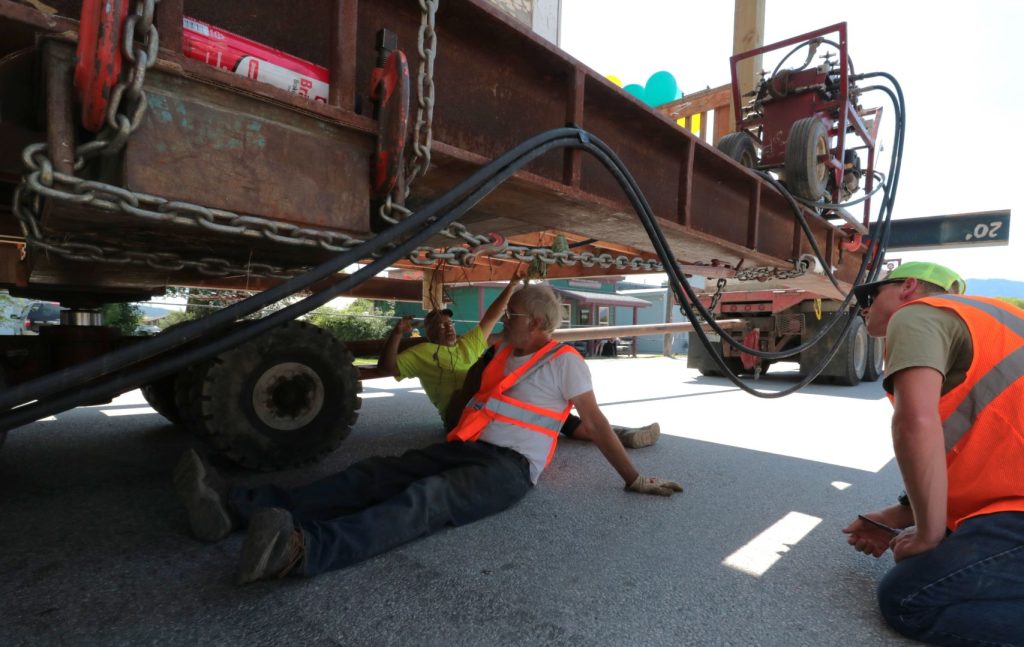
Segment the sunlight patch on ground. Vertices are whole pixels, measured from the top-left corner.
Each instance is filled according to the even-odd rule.
[[[396,393],[390,392],[380,391],[382,392],[364,392],[359,395],[363,399],[370,399],[379,398],[394,397]]]
[[[789,512],[788,514],[724,560],[721,564],[758,578],[774,565],[790,548],[798,543],[820,523],[822,519],[797,512]]]
[[[850,487],[852,484],[840,481],[834,481],[830,484],[838,490],[842,491]]]
[[[890,429],[892,410],[878,383],[865,383],[855,387],[811,385],[796,393],[776,399],[759,398],[743,392],[722,378],[702,378],[695,369],[685,369],[685,361],[658,359],[590,362],[599,403],[607,418],[614,424],[637,426],[658,420],[663,436],[674,436],[876,473],[892,461],[893,455]],[[797,379],[777,377],[748,382],[752,387],[765,391],[776,391],[792,386]]]
[[[106,410],[100,409],[101,413],[109,417],[114,417],[134,415],[144,415],[157,413],[152,408],[147,406],[148,407],[143,407],[119,409],[114,409]]]
[[[732,397],[746,400],[722,401],[720,406],[709,406],[715,395],[689,411],[697,414],[678,422],[662,423],[662,433],[708,442],[841,466],[876,473],[894,458],[890,429],[891,406],[887,402],[848,400],[841,398],[810,397],[801,393],[786,396],[790,405],[799,403],[798,407],[788,406],[783,411],[776,401],[759,399],[737,392]]]

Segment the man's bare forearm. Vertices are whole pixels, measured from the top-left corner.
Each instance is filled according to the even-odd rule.
[[[893,434],[894,450],[904,481],[908,496],[912,505],[915,522],[919,533],[928,540],[938,542],[944,537],[946,529],[947,497],[947,471],[941,422],[936,411],[935,417],[893,416]]]

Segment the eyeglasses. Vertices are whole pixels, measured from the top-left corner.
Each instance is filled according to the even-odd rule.
[[[503,313],[503,318],[510,319],[514,317],[528,317],[531,315],[524,313],[514,313],[507,309]]]
[[[903,280],[895,280],[892,281],[881,283],[875,286],[871,291],[864,295],[862,306],[862,308],[870,308],[873,304],[882,288],[888,285],[903,283]]]

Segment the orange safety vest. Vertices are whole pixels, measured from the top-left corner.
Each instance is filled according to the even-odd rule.
[[[545,465],[549,464],[555,450],[560,430],[572,407],[571,402],[561,411],[543,408],[506,395],[507,390],[545,363],[563,354],[578,352],[572,347],[552,340],[535,352],[528,361],[511,373],[505,374],[506,362],[513,349],[508,345],[501,346],[495,356],[486,366],[482,375],[480,389],[467,404],[456,427],[448,434],[447,439],[451,442],[458,441],[467,442],[479,439],[487,425],[496,420],[515,425],[527,444],[536,444],[538,434],[542,435],[548,448]]]
[[[973,343],[973,358],[964,382],[940,397],[939,408],[945,442],[948,482],[947,527],[954,531],[967,518],[996,512],[1024,511],[1024,311],[1000,300],[978,297],[942,295],[912,301],[953,311],[966,323]]]

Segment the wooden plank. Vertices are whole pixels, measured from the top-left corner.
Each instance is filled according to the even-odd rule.
[[[674,101],[658,106],[658,111],[674,120],[678,118],[712,110],[731,103],[731,86],[727,84],[719,87],[700,91],[692,93]]]

